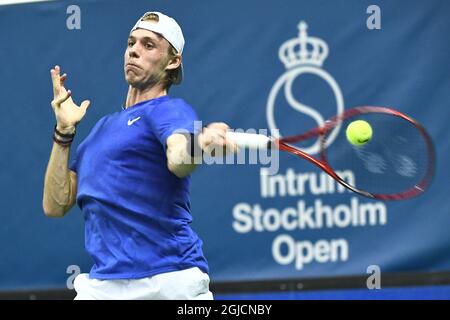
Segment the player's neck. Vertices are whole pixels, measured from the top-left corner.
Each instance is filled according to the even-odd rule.
[[[167,95],[167,90],[161,86],[157,85],[158,86],[154,86],[143,89],[141,89],[130,86],[128,92],[126,101],[125,108],[127,108],[136,104],[140,102],[148,100],[157,98],[162,96]]]

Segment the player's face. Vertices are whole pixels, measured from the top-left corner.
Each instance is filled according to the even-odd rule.
[[[134,30],[128,39],[128,43],[124,58],[124,65],[125,79],[132,87],[143,88],[156,84],[164,77],[165,69],[169,63],[168,56],[169,42],[158,34],[144,29]]]

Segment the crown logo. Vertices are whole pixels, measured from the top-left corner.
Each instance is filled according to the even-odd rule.
[[[297,38],[291,39],[282,44],[279,50],[279,57],[287,69],[295,67],[299,65],[310,64],[321,67],[329,52],[327,44],[321,39],[313,37],[308,37],[307,31],[308,25],[302,20],[298,25],[299,34]]]

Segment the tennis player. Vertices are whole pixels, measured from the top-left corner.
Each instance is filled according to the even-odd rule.
[[[45,214],[50,217],[63,217],[77,201],[85,220],[85,246],[94,263],[90,273],[77,275],[74,284],[77,294],[76,299],[213,299],[209,287],[208,265],[202,250],[202,242],[190,226],[191,220],[189,188],[190,176],[195,167],[191,145],[210,154],[219,148],[236,151],[236,146],[224,138],[229,127],[223,123],[214,123],[201,130],[195,128],[196,114],[191,106],[181,99],[168,96],[170,86],[181,82],[183,74],[182,61],[184,38],[180,27],[175,20],[159,12],[148,12],[135,24],[130,33],[124,59],[124,71],[129,87],[125,105],[121,110],[99,120],[85,140],[77,148],[75,160],[69,164],[70,146],[74,138],[77,124],[82,120],[90,103],[87,99],[78,106],[72,100],[70,90],[65,89],[66,74],[61,75],[59,65],[51,70],[54,98],[51,104],[56,117],[53,146],[45,177],[43,204]]]

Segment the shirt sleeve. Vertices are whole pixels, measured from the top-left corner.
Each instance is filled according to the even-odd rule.
[[[165,149],[167,138],[171,135],[176,133],[189,134],[197,134],[201,129],[201,123],[198,119],[197,115],[192,107],[182,100],[180,99],[174,99],[154,107],[151,111],[150,116],[150,120],[154,133]]]

